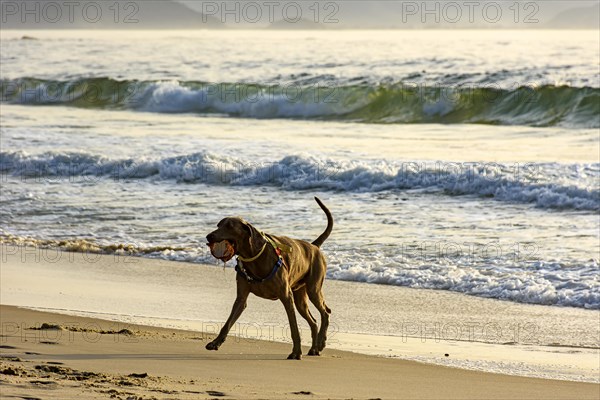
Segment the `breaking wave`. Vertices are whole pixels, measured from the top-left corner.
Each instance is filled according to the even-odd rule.
[[[229,156],[206,152],[155,159],[133,158],[116,160],[102,155],[77,152],[51,152],[35,155],[9,151],[0,153],[0,172],[26,179],[35,179],[69,177],[91,182],[106,178],[118,180],[153,179],[213,185],[252,186],[272,186],[287,190],[306,190],[311,189],[353,192],[374,192],[398,189],[404,190],[423,189],[437,194],[458,195],[473,195],[502,201],[531,204],[544,209],[570,209],[596,211],[600,210],[600,190],[597,184],[600,174],[600,163],[563,165],[557,163],[529,164],[516,171],[514,165],[496,164],[422,163],[393,163],[382,161],[337,161],[309,156],[293,155],[286,156],[275,162],[256,162],[251,164]]]
[[[91,78],[66,81],[23,78],[0,81],[1,102],[28,105],[63,105],[94,109],[118,109],[162,113],[192,113],[263,119],[281,118],[344,121],[367,123],[417,123],[519,125],[532,126],[558,126],[572,128],[600,128],[600,88],[545,85],[538,87],[523,86],[513,89],[503,89],[494,85],[482,86],[459,85],[455,86],[416,86],[412,84],[369,84],[353,85],[316,82],[306,84],[270,85],[246,83],[213,83],[189,81],[142,81],[132,80],[120,81],[109,78]]]

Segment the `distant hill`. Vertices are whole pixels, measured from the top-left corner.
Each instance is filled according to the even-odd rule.
[[[279,20],[274,22],[267,27],[267,29],[292,30],[299,30],[322,29],[327,29],[329,26],[306,19],[300,19],[299,21],[293,22],[288,21],[284,20]]]
[[[223,28],[224,24],[214,17],[206,16],[178,2],[169,0],[131,1],[120,0],[102,1],[78,0],[74,6],[68,6],[69,2],[42,0],[33,1],[29,0],[1,0],[0,28],[5,29],[21,29],[25,30],[38,29],[203,29]]]
[[[443,11],[442,2],[427,0],[413,2],[372,0],[359,1],[341,0],[337,2],[295,1],[267,2],[278,4],[271,18],[264,2],[254,2],[262,11],[262,19],[250,22],[243,18],[235,23],[235,15],[223,15],[223,10],[243,9],[243,0],[219,0],[212,2],[196,0],[85,0],[66,1],[57,0],[0,0],[0,29],[163,29],[268,29],[273,30],[356,29],[534,29],[600,29],[600,7],[598,0],[544,1],[536,3],[538,7],[533,16],[540,23],[515,23],[512,8],[515,4],[519,5],[521,21],[532,11],[531,2],[527,0],[512,0],[508,2],[495,2],[491,0],[481,0],[474,15],[474,21],[469,21],[469,15],[463,2],[455,2],[462,10],[461,19],[456,23],[442,19],[437,23],[434,15],[417,12],[409,14],[403,9],[408,4],[420,10],[438,8]],[[482,18],[482,8],[489,3],[500,4],[503,11],[501,20],[496,23],[490,23]],[[285,2],[292,2],[301,6],[303,18],[294,23],[286,21],[282,12]],[[320,4],[319,13],[320,23],[313,22],[315,4]],[[207,15],[201,14],[208,3],[217,8],[214,12],[204,11]],[[73,20],[69,20],[69,11],[73,11]],[[226,23],[221,22],[219,18],[226,18]]]
[[[596,4],[595,6],[582,8],[575,8],[563,11],[546,24],[549,28],[568,29],[600,29],[600,4]]]

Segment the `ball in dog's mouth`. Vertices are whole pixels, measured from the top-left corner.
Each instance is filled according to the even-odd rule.
[[[227,240],[222,240],[224,241],[208,243],[211,253],[214,257],[225,262],[229,261],[235,254],[235,247],[231,242]]]

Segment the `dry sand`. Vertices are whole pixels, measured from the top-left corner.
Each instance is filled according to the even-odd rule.
[[[290,344],[232,338],[217,352],[207,352],[203,347],[212,336],[196,332],[132,325],[108,321],[34,311],[10,306],[0,306],[2,327],[0,374],[2,398],[41,399],[109,398],[126,399],[196,399],[200,398],[275,399],[293,398],[374,399],[600,399],[600,385],[595,384],[527,378],[477,372],[326,349],[322,357],[306,357],[301,361],[285,360]],[[54,329],[39,329],[45,323]]]

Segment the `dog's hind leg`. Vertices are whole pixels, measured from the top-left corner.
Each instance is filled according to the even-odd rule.
[[[294,299],[295,305],[298,311],[303,318],[307,321],[309,325],[311,330],[311,334],[312,342],[311,348],[308,353],[309,356],[318,356],[319,354],[317,338],[318,334],[318,327],[317,323],[315,319],[312,315],[309,309],[308,302],[308,298],[306,290],[306,286],[303,287],[295,291],[294,292]]]
[[[321,317],[321,324],[320,329],[318,335],[318,344],[317,348],[320,353],[325,347],[327,336],[327,331],[329,324],[329,315],[331,311],[325,303],[322,291],[323,277],[315,287],[308,287],[308,295],[311,301],[320,313]]]

